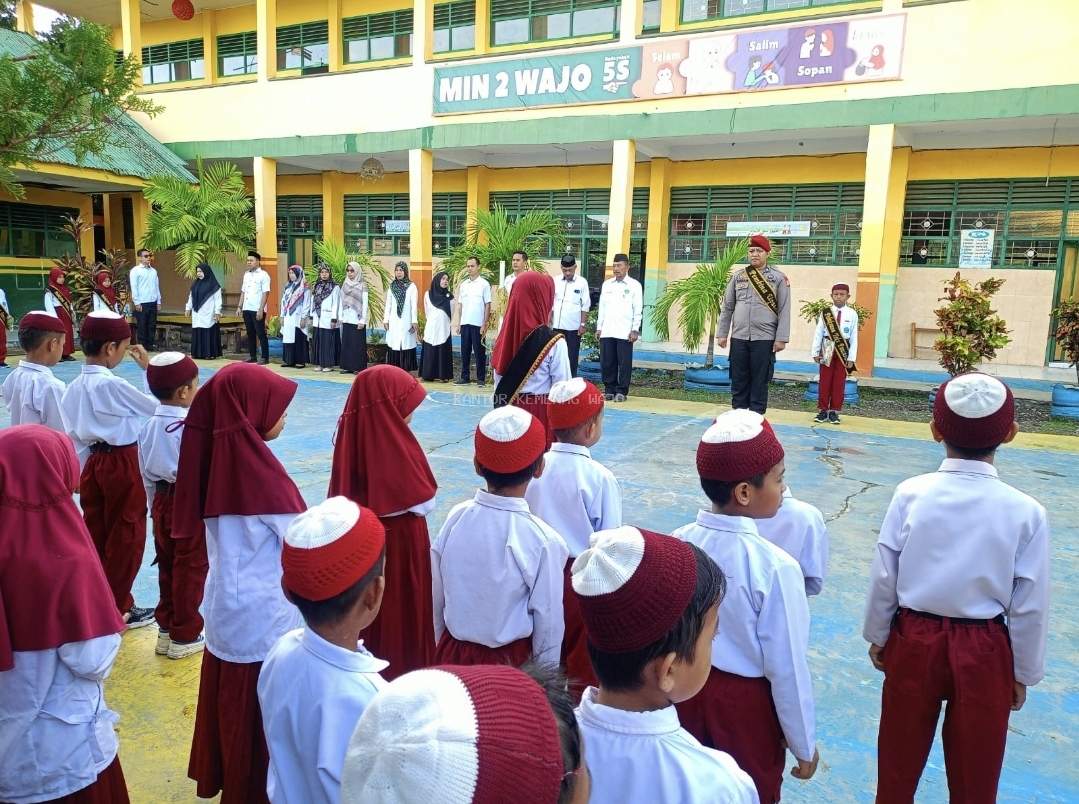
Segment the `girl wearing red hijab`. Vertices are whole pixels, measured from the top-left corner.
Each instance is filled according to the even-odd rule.
[[[105,269],[96,273],[94,290],[92,297],[93,311],[105,310],[121,314],[117,298],[116,290],[113,285],[111,273]]]
[[[511,404],[526,410],[542,422],[546,431],[546,444],[549,449],[552,439],[547,414],[547,396],[553,384],[571,377],[568,352],[564,337],[549,326],[554,300],[554,281],[547,273],[524,272],[516,279],[492,358],[495,385],[494,408]]]
[[[63,270],[59,268],[53,268],[49,274],[48,286],[44,295],[44,309],[52,315],[60,319],[65,328],[65,342],[61,361],[70,361],[75,359],[71,356],[74,350],[74,324],[76,319],[72,294],[70,289],[66,284],[65,276]]]
[[[95,549],[72,496],[78,484],[79,466],[69,437],[42,425],[20,425],[0,431],[0,699],[3,710],[0,726],[0,801],[34,801],[59,799],[82,804],[127,804],[129,798],[117,753],[116,716],[105,704],[102,689],[119,649],[124,628]]]
[[[355,379],[338,425],[328,496],[342,495],[374,511],[386,529],[386,585],[380,616],[364,632],[364,644],[371,653],[391,663],[382,674],[387,680],[431,664],[435,648],[432,604],[430,546],[426,515],[434,508],[437,485],[424,452],[408,425],[414,412],[426,395],[418,380],[399,367],[380,365],[363,370]]]
[[[257,696],[257,682],[263,659],[280,636],[303,624],[297,609],[285,599],[281,586],[281,556],[284,534],[290,522],[307,508],[295,484],[266,444],[284,430],[287,407],[297,390],[297,384],[258,365],[237,363],[219,370],[196,395],[183,427],[174,497],[173,539],[197,538],[204,526],[210,572],[206,577],[203,605],[205,644],[188,776],[198,782],[197,795],[208,799],[220,792],[223,804],[265,803],[268,757]]]

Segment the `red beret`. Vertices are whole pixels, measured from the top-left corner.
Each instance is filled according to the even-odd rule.
[[[769,239],[762,234],[755,234],[750,239],[749,247],[757,247],[762,249],[766,252],[771,252],[771,245]]]
[[[113,312],[106,310],[99,310],[88,314],[83,320],[80,330],[81,339],[105,342],[118,342],[131,337],[130,327],[125,318]]]
[[[963,449],[992,449],[1004,442],[1015,420],[1015,404],[1012,392],[1002,381],[988,374],[972,372],[952,378],[940,387],[934,400],[933,421],[946,444]]]
[[[574,378],[556,383],[549,392],[547,407],[548,421],[551,428],[558,430],[573,428],[599,413],[604,408],[604,396],[593,383],[581,378]]]
[[[741,482],[769,471],[784,458],[784,450],[767,420],[758,413],[744,409],[736,409],[721,414],[703,436],[698,446],[696,461],[700,477],[730,483]]]
[[[514,406],[508,405],[491,411],[482,418],[475,432],[475,456],[480,465],[493,472],[508,474],[520,471],[536,462],[546,451],[546,431],[542,423],[528,412]]]
[[[191,358],[179,352],[163,352],[152,357],[147,368],[147,383],[152,391],[161,393],[173,390],[185,385],[198,376],[198,366]]]
[[[64,325],[59,318],[44,311],[35,310],[27,313],[20,319],[19,326],[19,330],[27,330],[31,329],[43,331],[55,332],[61,334],[66,334],[66,330]]]

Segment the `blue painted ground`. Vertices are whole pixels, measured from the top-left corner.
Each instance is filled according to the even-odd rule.
[[[817,699],[821,767],[815,779],[805,784],[789,778],[784,786],[784,801],[872,802],[875,776],[875,746],[881,676],[870,667],[860,631],[867,572],[878,527],[895,484],[905,477],[936,468],[941,457],[938,446],[926,441],[781,425],[776,428],[787,449],[788,481],[796,495],[819,506],[829,522],[832,549],[830,571],[822,595],[812,600],[811,662]],[[1047,505],[1053,530],[1051,630],[1047,679],[1031,691],[1025,709],[1012,717],[1000,802],[1079,802],[1079,770],[1074,760],[1079,730],[1079,576],[1079,454],[1005,449],[998,460],[1003,477]],[[692,519],[703,498],[696,483],[692,452],[710,417],[646,414],[611,405],[605,420],[605,436],[593,453],[616,473],[623,486],[626,521],[662,531],[670,530]],[[428,521],[435,532],[451,506],[472,494],[476,486],[471,460],[472,426],[488,408],[485,400],[435,391],[418,410],[412,422],[440,483],[438,508]],[[288,427],[274,447],[310,503],[324,498],[332,452],[331,436],[348,390],[348,384],[305,378],[289,413]],[[939,740],[925,774],[919,801],[944,802],[947,798]],[[156,574],[150,566],[152,547],[137,582],[136,597],[142,606],[156,601]],[[79,364],[67,364],[56,371],[63,380],[73,378]],[[134,379],[138,371],[126,362],[120,373]],[[404,482],[387,466],[386,483]],[[0,425],[7,424],[7,412],[0,407]]]

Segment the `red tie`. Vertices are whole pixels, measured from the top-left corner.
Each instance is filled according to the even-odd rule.
[[[837,308],[836,320],[837,326],[841,323],[841,308]]]

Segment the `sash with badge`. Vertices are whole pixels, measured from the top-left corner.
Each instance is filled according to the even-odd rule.
[[[822,344],[821,353],[821,365],[830,366],[833,356],[837,353],[845,368],[850,365],[849,354],[849,342],[843,337],[838,323],[830,307],[823,310],[822,318],[828,337]],[[856,366],[852,366],[847,370],[852,373],[856,371]]]
[[[771,311],[774,315],[778,316],[779,312],[779,307],[778,298],[774,289],[761,272],[760,270],[751,265],[746,267],[745,272],[750,283],[757,295],[761,300]]]

